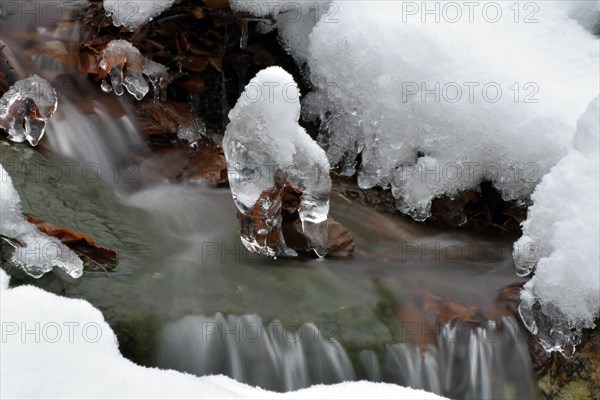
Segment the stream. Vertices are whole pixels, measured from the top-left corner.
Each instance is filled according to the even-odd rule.
[[[0,159],[21,196],[23,212],[93,237],[97,244],[117,251],[118,262],[101,267],[84,259],[85,273],[78,281],[50,273],[35,281],[5,261],[3,267],[11,276],[11,285],[32,284],[64,296],[85,299],[99,309],[117,334],[122,355],[141,365],[173,369],[198,375],[225,374],[243,382],[277,391],[289,391],[316,384],[365,379],[421,388],[453,398],[536,398],[535,382],[524,329],[498,298],[504,287],[517,281],[511,253],[514,237],[508,234],[436,229],[397,215],[379,213],[333,191],[330,214],[352,232],[357,246],[352,259],[270,259],[250,254],[240,242],[235,207],[229,189],[187,184],[167,184],[147,175],[140,166],[152,158],[137,131],[127,105],[65,69],[57,73],[43,57],[25,68],[55,83],[69,79],[70,94],[59,99],[59,111],[51,120],[41,150],[0,140]],[[91,90],[97,97],[92,102],[78,102],[73,94],[89,95]]]

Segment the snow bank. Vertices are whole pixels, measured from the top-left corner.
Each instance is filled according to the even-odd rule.
[[[223,146],[229,169],[230,184],[236,205],[243,215],[262,213],[265,219],[265,228],[257,231],[255,235],[242,235],[242,240],[249,250],[262,254],[273,256],[284,254],[292,255],[290,249],[272,249],[270,244],[271,229],[281,226],[280,205],[274,205],[274,198],[281,199],[274,193],[268,197],[264,196],[274,190],[281,191],[282,187],[276,180],[289,181],[293,186],[303,192],[299,212],[303,227],[312,249],[322,257],[327,252],[327,220],[331,182],[329,175],[330,166],[324,151],[318,146],[298,123],[300,115],[300,96],[298,88],[292,76],[280,67],[270,67],[259,72],[249,83],[229,114],[230,123],[227,127],[223,141]],[[278,241],[286,247],[282,235]]]
[[[566,156],[545,176],[532,195],[533,203],[528,212],[528,218],[523,225],[523,236],[514,245],[514,260],[521,275],[526,275],[535,270],[535,274],[525,286],[521,296],[520,312],[525,323],[532,332],[536,334],[548,350],[559,350],[569,355],[581,329],[594,327],[594,319],[600,317],[600,257],[599,253],[600,233],[599,189],[600,175],[599,152],[600,118],[599,99],[596,98],[579,120],[571,148]]]
[[[583,8],[565,6],[564,2],[480,2],[472,9],[460,3],[398,1],[390,2],[339,1],[318,6],[320,19],[312,30],[306,14],[295,22],[288,12],[278,14],[280,34],[298,60],[307,60],[314,89],[303,101],[303,111],[306,119],[322,119],[319,142],[326,150],[331,163],[341,165],[347,175],[354,174],[356,154],[363,153],[358,183],[363,187],[391,187],[400,210],[420,220],[428,217],[432,198],[477,187],[483,179],[492,181],[506,199],[525,199],[549,170],[567,151],[577,119],[597,92],[599,55],[598,40],[569,15]],[[235,6],[252,12],[260,2],[240,2]],[[287,32],[305,35],[290,41]]]
[[[115,335],[98,310],[85,301],[60,297],[31,286],[25,286],[7,289],[9,277],[0,269],[2,340],[0,358],[0,397],[31,399],[37,398],[108,399],[143,398],[147,399],[178,398],[348,398],[440,399],[441,397],[423,391],[404,388],[396,385],[366,382],[350,382],[327,386],[320,385],[295,392],[280,394],[251,387],[222,376],[197,377],[173,371],[162,370],[138,366],[122,357],[119,352]]]
[[[72,251],[55,238],[46,235],[37,230],[36,226],[26,221],[21,212],[21,204],[19,196],[13,185],[10,177],[0,163],[0,233],[6,242],[14,247],[10,260],[17,266],[21,268],[29,275],[38,278],[55,267],[59,268],[75,279],[83,274],[83,264],[80,258]],[[5,242],[0,245],[5,246]]]
[[[150,21],[155,17],[159,15],[165,10],[171,7],[175,0],[104,0],[103,5],[107,15],[112,16],[114,26],[123,26],[132,32],[139,27]]]

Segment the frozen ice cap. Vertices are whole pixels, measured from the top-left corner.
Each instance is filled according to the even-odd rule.
[[[326,254],[327,228],[327,218],[331,185],[329,174],[330,166],[324,151],[316,144],[298,123],[300,113],[299,90],[292,76],[280,67],[269,67],[259,72],[248,84],[229,115],[230,123],[227,127],[223,143],[230,173],[230,184],[236,205],[242,214],[249,215],[253,208],[264,215],[266,228],[257,230],[257,236],[242,235],[243,241],[251,251],[274,256],[287,251],[274,249],[267,245],[267,239],[272,230],[280,229],[280,205],[271,203],[280,201],[280,194],[269,191],[282,190],[284,180],[303,192],[299,212],[310,247],[321,256]]]

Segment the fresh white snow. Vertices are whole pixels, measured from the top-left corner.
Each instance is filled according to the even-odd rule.
[[[514,259],[521,276],[536,272],[524,287],[520,309],[524,321],[530,330],[538,334],[544,345],[549,349],[569,352],[581,329],[594,327],[594,321],[600,314],[600,218],[599,201],[600,195],[599,132],[600,109],[597,97],[578,121],[578,127],[568,154],[543,178],[533,194],[533,206],[529,208],[527,220],[523,223],[523,236],[514,245]],[[576,334],[572,339],[571,329],[575,330]],[[550,324],[543,317],[551,317]],[[541,310],[535,310],[537,304]]]
[[[171,7],[175,0],[104,0],[103,5],[107,15],[112,16],[114,26],[122,26],[132,31],[145,24],[160,14],[165,10]]]
[[[83,272],[83,263],[77,255],[57,239],[46,235],[37,230],[36,226],[26,220],[22,214],[20,198],[12,183],[11,178],[0,163],[0,232],[6,239],[1,239],[7,243],[0,243],[3,247],[8,243],[14,247],[10,258],[11,262],[22,269],[31,276],[38,278],[55,267],[65,272],[74,279],[80,277]]]
[[[265,221],[267,226],[280,225],[280,217],[268,215],[268,210],[273,208],[272,199],[259,199],[262,193],[274,186],[278,171],[283,172],[284,176],[292,185],[303,192],[299,212],[303,227],[312,249],[321,256],[325,256],[327,237],[327,217],[329,209],[329,193],[331,189],[331,181],[329,175],[330,165],[325,153],[298,123],[300,112],[300,95],[299,90],[292,76],[280,67],[269,67],[259,72],[248,84],[229,115],[230,122],[227,127],[223,141],[223,145],[228,164],[231,190],[236,204],[241,213],[249,214],[258,200],[270,221]],[[278,250],[269,248],[265,243],[268,231],[259,237],[241,237],[248,249],[262,254],[275,256],[279,255]]]
[[[111,399],[256,398],[342,398],[439,399],[443,398],[431,393],[390,384],[366,382],[347,382],[329,386],[319,385],[290,393],[276,393],[245,385],[223,376],[197,377],[175,371],[141,367],[122,357],[118,350],[116,336],[104,319],[101,313],[86,301],[61,297],[31,286],[24,286],[7,289],[10,277],[0,268],[0,283],[2,340],[0,344],[0,397],[20,399],[51,398],[76,399]]]

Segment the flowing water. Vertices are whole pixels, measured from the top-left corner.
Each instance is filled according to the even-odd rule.
[[[497,298],[504,287],[516,280],[511,255],[512,237],[454,230],[442,231],[409,221],[401,216],[380,214],[335,193],[332,197],[331,214],[353,233],[357,246],[353,259],[268,259],[248,253],[239,240],[234,204],[229,191],[194,185],[150,183],[137,166],[138,159],[149,156],[125,102],[103,93],[65,67],[56,67],[51,60],[40,58],[22,63],[22,71],[35,72],[55,83],[68,82],[69,94],[59,99],[59,111],[50,122],[42,151],[0,140],[0,158],[22,198],[24,212],[93,237],[98,244],[118,251],[119,261],[103,269],[88,261],[82,278],[75,281],[54,274],[33,280],[5,262],[13,284],[34,284],[59,294],[88,300],[99,309],[116,332],[122,354],[140,364],[184,371],[198,375],[223,373],[242,381],[281,392],[316,384],[361,379],[390,382],[424,389],[455,398],[530,398],[536,396],[526,339],[521,327]]]

